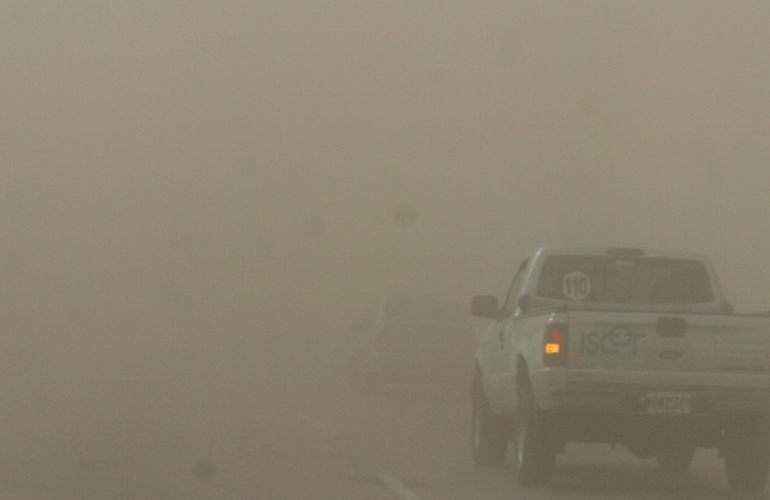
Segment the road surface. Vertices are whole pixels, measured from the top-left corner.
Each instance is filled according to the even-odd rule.
[[[44,500],[129,499],[319,499],[323,500],[366,499],[450,500],[529,499],[720,499],[730,497],[722,462],[711,449],[698,452],[690,473],[674,483],[661,475],[652,460],[637,460],[622,448],[613,450],[608,446],[571,445],[559,459],[552,483],[541,489],[522,489],[515,484],[511,467],[482,468],[472,464],[469,448],[469,401],[465,394],[447,396],[428,387],[392,388],[373,398],[347,391],[342,375],[343,354],[319,339],[285,338],[261,342],[242,339],[216,348],[193,341],[175,346],[106,354],[99,360],[80,358],[75,363],[64,353],[54,350],[7,376],[1,395],[3,452],[0,456],[0,498]]]

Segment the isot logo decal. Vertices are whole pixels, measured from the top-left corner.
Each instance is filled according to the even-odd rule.
[[[612,327],[607,333],[593,332],[582,332],[580,338],[580,347],[582,353],[595,354],[601,353],[613,355],[619,354],[623,352],[635,355],[637,351],[639,339],[644,338],[644,334],[634,334],[629,327],[622,325],[617,325]]]

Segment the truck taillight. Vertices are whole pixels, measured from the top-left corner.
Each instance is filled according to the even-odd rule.
[[[543,364],[548,367],[563,367],[567,365],[568,324],[555,323],[551,323],[546,326],[543,339]]]

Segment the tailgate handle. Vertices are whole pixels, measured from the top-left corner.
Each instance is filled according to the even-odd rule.
[[[662,337],[682,337],[685,335],[687,328],[687,322],[685,318],[677,317],[660,317],[657,321],[657,333]]]

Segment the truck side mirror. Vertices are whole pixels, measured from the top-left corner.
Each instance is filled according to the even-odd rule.
[[[497,297],[493,295],[478,295],[473,297],[471,307],[471,311],[472,315],[485,318],[496,319],[499,317],[500,313],[497,301]]]
[[[517,304],[519,308],[522,312],[526,312],[527,309],[531,306],[532,298],[529,294],[524,294],[519,297],[517,301]]]

